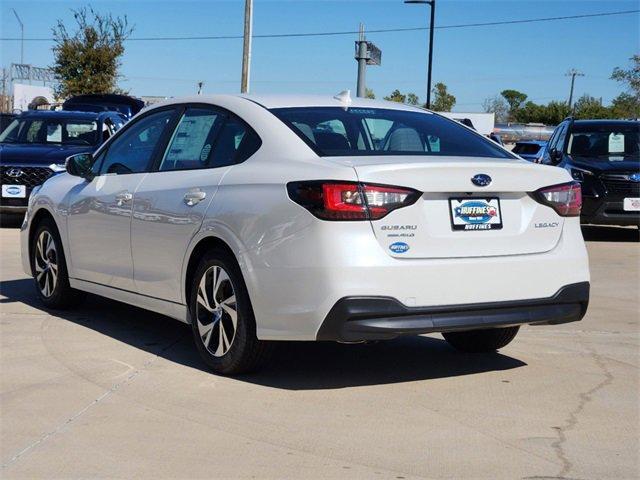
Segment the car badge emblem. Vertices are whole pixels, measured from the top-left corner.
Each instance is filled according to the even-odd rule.
[[[490,176],[485,174],[478,174],[471,178],[471,182],[475,185],[481,187],[485,187],[491,184],[492,180]]]
[[[8,170],[7,173],[8,176],[13,178],[17,178],[21,177],[24,173],[21,169],[16,168],[12,168]]]
[[[640,173],[634,173],[630,175],[629,176],[629,180],[633,182],[640,182]]]

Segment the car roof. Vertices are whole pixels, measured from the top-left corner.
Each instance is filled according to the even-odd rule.
[[[599,124],[614,125],[640,125],[640,122],[635,120],[627,120],[605,119],[594,119],[592,120],[575,120],[573,125],[595,125]]]
[[[548,141],[538,140],[520,140],[522,141],[517,141],[516,144],[533,144],[542,146],[548,143]]]
[[[70,118],[91,120],[95,120],[104,113],[116,113],[114,112],[86,112],[80,111],[58,110],[30,110],[21,113],[20,117],[30,117],[53,118]]]
[[[185,103],[210,103],[215,104],[222,99],[237,98],[245,99],[268,109],[283,108],[306,107],[336,107],[379,108],[408,111],[423,112],[429,111],[416,106],[407,105],[396,102],[367,99],[354,96],[350,96],[350,101],[343,101],[335,97],[339,96],[323,95],[291,94],[225,94],[221,95],[202,95],[178,98],[173,98],[160,103],[166,105]],[[153,107],[155,107],[160,104],[154,104]]]

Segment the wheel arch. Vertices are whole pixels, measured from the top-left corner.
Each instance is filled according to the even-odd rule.
[[[188,306],[191,293],[191,280],[197,268],[199,261],[205,253],[214,248],[220,248],[226,251],[240,264],[237,255],[227,242],[218,236],[209,235],[198,240],[190,251],[188,258],[185,264],[184,273],[182,282],[183,292],[183,299]]]
[[[34,270],[32,250],[36,231],[39,225],[46,219],[50,219],[55,227],[58,235],[61,239],[61,231],[51,211],[45,207],[42,207],[35,212],[32,217],[29,224],[28,241],[29,264],[31,269],[31,274],[34,275]]]

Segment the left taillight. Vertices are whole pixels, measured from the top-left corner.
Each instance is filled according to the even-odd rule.
[[[305,208],[318,218],[325,220],[343,221],[356,220],[376,220],[382,218],[392,211],[415,203],[422,193],[415,190],[403,187],[327,180],[328,181],[308,181],[290,182],[287,186],[289,196],[292,200]]]
[[[561,216],[567,217],[580,215],[582,204],[581,184],[577,182],[570,182],[562,184],[547,187],[537,190],[533,195],[537,201],[552,208]]]

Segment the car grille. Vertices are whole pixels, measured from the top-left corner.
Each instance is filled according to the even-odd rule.
[[[49,167],[25,167],[3,166],[0,169],[0,182],[4,185],[25,185],[28,190],[45,182],[54,172]],[[11,176],[7,173],[12,170],[18,170],[22,171],[22,174],[18,176]]]
[[[640,197],[640,183],[631,181],[629,178],[634,172],[629,172],[625,173],[621,172],[621,173],[604,174],[600,177],[609,195],[615,195],[629,197]]]

